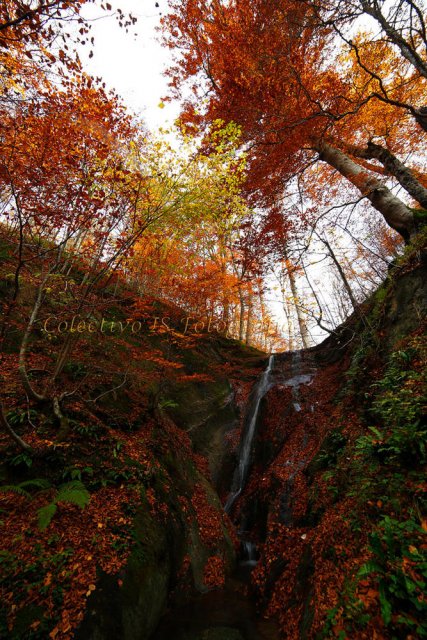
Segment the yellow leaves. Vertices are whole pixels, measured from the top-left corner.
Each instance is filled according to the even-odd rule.
[[[88,588],[88,592],[87,590],[86,595],[88,598],[94,590],[95,592],[96,586],[94,584],[90,584]]]
[[[148,176],[143,183],[138,209],[138,220],[143,221],[155,217],[156,222],[161,220],[162,227],[170,223],[175,232],[185,233],[193,229],[202,222],[224,225],[229,228],[249,212],[240,194],[246,171],[246,156],[239,149],[241,132],[239,127],[232,122],[224,126],[221,121],[216,121],[203,143],[210,152],[201,149],[201,141],[188,135],[183,127],[176,127],[162,132],[141,147],[135,143],[129,146],[128,166],[133,170],[138,166],[142,174]]]

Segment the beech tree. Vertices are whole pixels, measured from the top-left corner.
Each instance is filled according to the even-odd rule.
[[[376,136],[385,137],[385,151],[382,155],[371,145],[365,154],[387,164],[387,173],[400,174],[402,186],[413,198],[415,193],[424,202],[423,184],[412,171],[418,191],[413,189],[403,177],[397,156],[402,150],[402,140],[397,144],[396,135],[388,136],[387,127],[397,132],[406,116],[405,131],[411,127],[410,117],[389,99],[386,111],[379,97],[383,84],[399,103],[411,101],[422,89],[418,76],[410,77],[402,66],[397,67],[396,58],[390,46],[379,44],[375,51],[376,59],[375,75],[368,74],[356,60],[358,67],[368,78],[358,85],[354,83],[355,67],[346,61],[339,74],[335,33],[330,24],[318,19],[318,9],[310,3],[281,0],[273,3],[260,0],[253,2],[187,2],[172,4],[172,13],[163,20],[166,42],[177,51],[176,65],[170,70],[172,88],[178,96],[183,88],[190,85],[196,98],[185,98],[182,119],[199,127],[215,118],[234,121],[242,126],[244,140],[247,146],[250,178],[248,189],[254,203],[271,204],[283,195],[284,186],[291,178],[319,160],[327,163],[382,215],[389,225],[408,239],[414,228],[414,213],[410,206],[390,189],[390,183],[384,176],[378,177],[376,161],[368,168],[355,148],[365,139],[367,144]],[[374,131],[366,141],[366,126]]]

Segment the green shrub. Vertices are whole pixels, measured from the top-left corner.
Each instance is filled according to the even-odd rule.
[[[378,428],[373,426],[369,428],[371,433],[358,439],[356,446],[360,453],[377,457],[380,461],[386,464],[400,462],[406,465],[421,464],[427,462],[427,425],[423,412],[426,401],[424,375],[411,368],[411,362],[416,355],[416,350],[394,352],[391,356],[383,379],[374,385],[378,391],[372,403],[371,414],[377,418],[382,426]]]
[[[407,633],[416,633],[419,638],[427,637],[427,604],[424,597],[427,585],[427,555],[425,545],[425,533],[421,526],[413,518],[403,521],[399,521],[388,516],[384,516],[377,529],[370,534],[370,541],[369,548],[373,556],[372,560],[364,564],[358,572],[358,577],[363,578],[373,573],[377,583],[382,616],[385,625],[394,631],[403,630]]]

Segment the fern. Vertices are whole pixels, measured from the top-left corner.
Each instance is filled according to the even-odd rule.
[[[54,499],[54,503],[65,502],[71,503],[76,505],[83,509],[90,502],[90,495],[83,483],[77,481],[73,481],[62,485],[58,488],[58,492]]]
[[[38,525],[41,530],[43,530],[47,528],[51,522],[57,510],[58,503],[70,503],[76,505],[82,509],[86,507],[90,500],[90,494],[82,482],[74,480],[59,486],[56,494],[52,502],[38,510]]]
[[[382,570],[381,566],[377,563],[374,561],[370,560],[365,563],[359,570],[357,574],[359,578],[364,578],[372,574],[373,573],[381,572]]]
[[[86,507],[90,500],[90,494],[83,483],[77,480],[73,480],[63,484],[58,487],[52,501],[38,510],[38,523],[39,529],[43,530],[47,528],[51,522],[57,510],[58,503],[68,503],[76,505],[82,509]],[[32,498],[31,493],[26,489],[35,489],[37,493],[50,489],[52,485],[48,480],[42,479],[31,479],[16,485],[6,485],[0,486],[0,492],[12,492],[28,499]]]
[[[73,479],[71,480],[58,486],[58,491],[67,490],[80,490],[87,491],[87,490],[84,484],[81,480],[77,479]]]
[[[29,499],[31,498],[31,494],[20,486],[21,485],[4,485],[0,487],[0,492],[11,492]]]
[[[53,502],[46,505],[38,510],[38,526],[40,530],[45,530],[49,525],[51,521],[57,510],[57,505]]]
[[[40,490],[45,490],[50,488],[51,484],[48,480],[44,479],[31,479],[20,483],[19,487],[26,489],[27,487],[34,488]]]
[[[16,485],[6,485],[0,486],[0,492],[12,492],[18,495],[31,499],[31,493],[26,489],[31,488],[39,490],[45,490],[51,487],[51,485],[48,480],[42,479],[32,479],[20,483]]]

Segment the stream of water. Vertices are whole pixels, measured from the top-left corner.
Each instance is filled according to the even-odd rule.
[[[236,500],[243,490],[246,482],[251,459],[251,453],[253,440],[261,401],[269,389],[270,381],[270,375],[274,362],[274,356],[270,355],[268,366],[261,376],[255,387],[253,394],[253,399],[251,404],[239,449],[239,462],[233,477],[232,488],[231,492],[226,501],[224,509],[229,514]]]
[[[276,623],[271,620],[266,620],[257,615],[252,597],[246,593],[250,574],[257,562],[258,556],[256,544],[244,538],[245,532],[241,531],[241,552],[238,565],[233,577],[227,581],[225,588],[197,595],[190,602],[172,611],[163,618],[152,640],[278,640],[278,631]],[[245,487],[251,462],[252,445],[254,440],[261,401],[271,386],[271,373],[274,362],[274,356],[270,356],[267,368],[260,377],[254,388],[246,418],[239,450],[239,460],[233,477],[231,491],[224,508],[229,513],[233,505]]]

